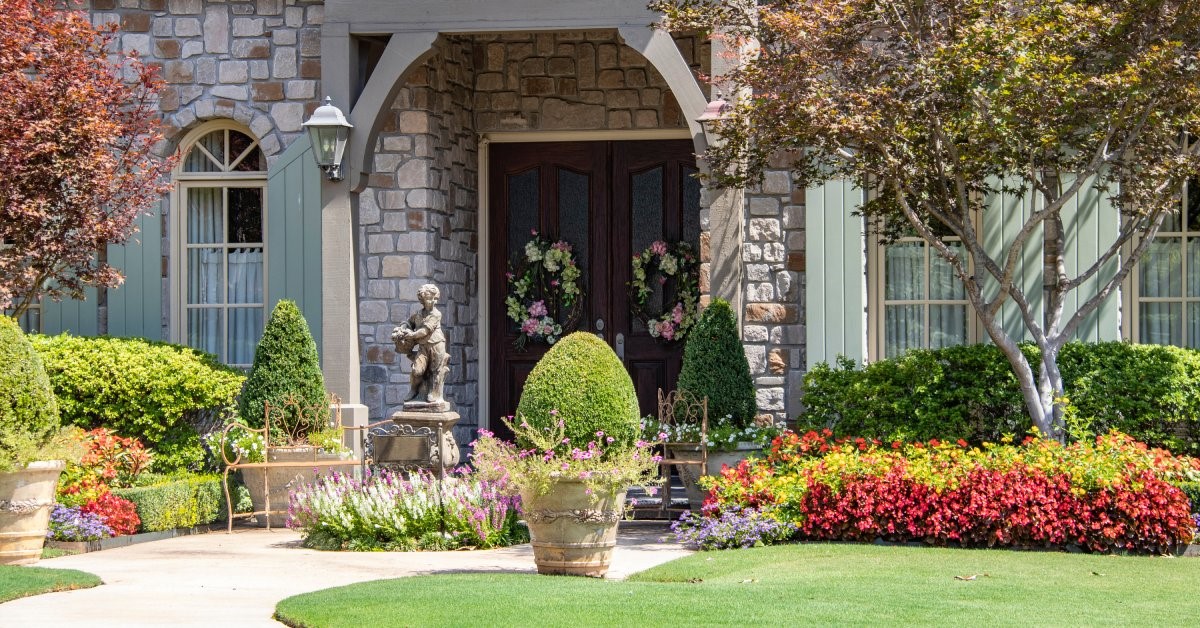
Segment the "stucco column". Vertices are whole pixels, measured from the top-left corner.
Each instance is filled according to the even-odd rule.
[[[744,317],[743,281],[744,275],[742,256],[745,219],[745,190],[741,188],[708,189],[706,198],[709,210],[710,254],[710,291],[713,297],[727,299],[735,313],[740,327]],[[732,69],[737,60],[729,52],[722,38],[712,39],[711,54],[711,75],[717,78]],[[731,98],[731,94],[725,93],[725,98]],[[719,86],[714,86],[714,93]]]

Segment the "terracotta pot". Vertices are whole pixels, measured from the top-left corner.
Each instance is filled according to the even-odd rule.
[[[719,451],[709,448],[706,467],[704,475],[719,475],[723,466],[733,467],[748,457],[761,452],[761,447],[754,443],[741,442],[731,451]],[[699,509],[708,492],[699,487],[698,481],[701,476],[698,465],[677,465],[677,469],[684,486],[690,508]],[[669,443],[664,446],[667,458],[698,458],[700,445]]]
[[[65,468],[65,461],[38,461],[30,464],[24,469],[0,474],[0,564],[31,564],[39,561],[47,533],[50,514],[55,502],[55,493],[59,476]]]
[[[535,495],[524,490],[521,495],[526,522],[529,528],[535,561],[539,574],[603,577],[608,571],[616,541],[617,526],[623,514],[626,491],[601,495],[593,502],[593,496],[586,494],[586,484],[577,480],[559,480],[546,495]]]
[[[268,516],[256,515],[257,526],[284,527],[286,523],[290,490],[301,484],[313,482],[318,476],[330,473],[335,468],[321,462],[341,460],[337,455],[319,453],[314,447],[273,447],[268,449],[267,463],[287,463],[286,466],[263,468],[241,468],[243,481],[249,492],[255,512],[266,510],[268,506],[267,494],[263,478],[269,478],[269,506],[272,513]]]

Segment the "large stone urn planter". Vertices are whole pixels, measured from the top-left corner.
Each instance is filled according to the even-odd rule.
[[[30,464],[24,469],[0,474],[0,564],[32,564],[39,560],[46,537],[50,514],[55,502],[55,493],[59,476],[65,468],[65,461],[38,461]]]
[[[328,475],[335,467],[328,463],[342,460],[339,455],[321,453],[314,447],[273,447],[268,449],[267,462],[278,465],[269,467],[251,467],[241,469],[243,482],[249,491],[254,511],[263,511],[268,509],[267,489],[269,485],[269,507],[272,512],[269,516],[256,516],[257,525],[273,527],[285,527],[289,500],[289,491],[298,485],[314,481],[318,475]],[[270,482],[264,484],[264,478]]]
[[[536,566],[540,574],[603,577],[608,571],[616,541],[617,526],[622,517],[626,491],[601,495],[596,499],[586,493],[586,483],[576,480],[559,480],[547,495],[535,495],[525,490],[521,494],[526,523],[529,528]]]
[[[709,448],[707,455],[707,462],[704,475],[718,476],[724,466],[734,467],[743,460],[762,451],[761,447],[754,443],[740,442],[733,450],[719,451]],[[700,470],[698,464],[681,464],[676,467],[683,483],[691,509],[699,509],[708,493],[699,486]],[[664,447],[667,458],[698,459],[700,448],[699,444],[683,443],[667,443]]]

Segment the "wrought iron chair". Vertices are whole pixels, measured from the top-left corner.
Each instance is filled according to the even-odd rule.
[[[690,424],[699,426],[698,441],[671,441],[670,436],[664,444],[664,454],[660,465],[661,475],[664,481],[660,510],[663,517],[668,516],[668,511],[690,510],[691,505],[687,508],[677,508],[672,504],[670,478],[671,468],[674,467],[682,480],[694,482],[706,474],[708,459],[707,437],[708,431],[708,396],[698,397],[684,390],[666,392],[658,389],[658,419],[661,424],[668,427]],[[666,430],[670,433],[676,430]]]
[[[271,469],[298,469],[318,467],[350,467],[360,465],[361,461],[353,458],[336,460],[322,460],[315,464],[309,461],[271,461],[270,448],[263,452],[265,462],[244,462],[242,452],[229,446],[230,433],[236,429],[261,436],[263,444],[269,446],[272,422],[282,421],[282,417],[290,412],[311,416],[332,412],[331,421],[342,430],[344,444],[346,427],[342,425],[342,419],[340,399],[335,395],[331,395],[327,403],[315,406],[306,406],[294,397],[289,397],[281,404],[264,403],[264,423],[262,428],[252,428],[239,421],[230,422],[222,431],[220,441],[221,456],[225,464],[223,479],[227,510],[227,531],[232,533],[234,518],[247,518],[261,515],[265,517],[267,530],[271,528],[271,515],[286,513],[287,503],[282,510],[272,507],[270,496],[271,492]],[[243,469],[263,469],[262,487],[265,498],[264,509],[241,513],[234,513],[235,506],[229,486],[229,475],[233,471]],[[287,433],[288,439],[294,439],[296,433]],[[231,451],[235,454],[233,460],[229,457]],[[293,432],[290,428],[284,432]]]

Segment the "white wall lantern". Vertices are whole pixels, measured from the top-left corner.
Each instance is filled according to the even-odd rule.
[[[350,130],[353,126],[345,118],[341,110],[333,105],[331,98],[326,97],[323,105],[317,108],[309,119],[301,125],[309,131],[314,157],[318,166],[324,171],[328,180],[340,182],[343,178],[340,169]]]

